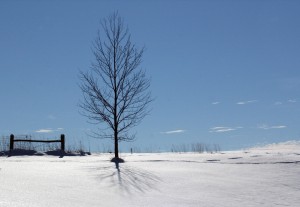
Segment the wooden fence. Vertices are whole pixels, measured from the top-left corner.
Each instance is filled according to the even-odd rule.
[[[36,142],[45,143],[60,142],[61,144],[61,150],[64,151],[65,151],[65,136],[66,135],[62,134],[61,133],[60,140],[39,140],[23,139],[15,139],[14,135],[12,133],[10,136],[10,151],[14,149],[14,143],[17,142]]]

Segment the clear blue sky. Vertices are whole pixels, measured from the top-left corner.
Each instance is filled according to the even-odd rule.
[[[129,27],[133,42],[140,46],[146,46],[142,66],[152,80],[151,90],[155,100],[151,105],[152,111],[133,132],[137,132],[137,142],[120,145],[123,150],[133,146],[168,149],[171,144],[192,143],[197,142],[220,145],[222,149],[234,149],[246,147],[261,143],[269,143],[300,139],[300,1],[293,0],[287,1],[266,0],[248,1],[231,0],[225,1],[176,0],[132,1],[57,1],[16,1],[0,0],[0,136],[13,134],[32,134],[37,137],[51,138],[64,133],[69,141],[88,140],[95,150],[111,141],[87,139],[85,133],[94,128],[79,113],[78,103],[82,96],[79,86],[78,72],[88,70],[93,58],[90,48],[99,27],[99,21],[117,10]]]

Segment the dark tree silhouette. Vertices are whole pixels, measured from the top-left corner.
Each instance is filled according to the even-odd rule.
[[[131,38],[127,28],[124,24],[123,20],[116,12],[101,22],[101,30],[99,30],[98,35],[94,42],[92,49],[95,59],[89,71],[80,73],[81,83],[80,87],[84,97],[79,106],[83,109],[82,114],[96,123],[104,123],[108,128],[108,134],[106,130],[99,132],[94,132],[94,135],[101,138],[109,138],[114,140],[114,148],[115,158],[119,160],[119,141],[133,141],[136,135],[130,135],[128,130],[137,125],[149,112],[147,107],[152,100],[149,90],[150,80],[146,78],[145,70],[140,69],[144,48],[139,49],[131,42]]]

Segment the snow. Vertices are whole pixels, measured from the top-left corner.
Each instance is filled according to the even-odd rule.
[[[245,207],[262,206],[299,206],[300,200],[300,142],[295,141],[238,151],[234,151],[210,154],[182,153],[169,153],[121,154],[126,162],[119,164],[119,171],[114,163],[109,162],[111,154],[95,154],[88,156],[66,156],[62,158],[48,155],[40,156],[22,156],[0,157],[0,207],[41,206],[61,206],[66,207],[89,206],[120,206],[124,207],[135,206],[202,206],[209,207],[215,206],[230,207],[241,206]]]

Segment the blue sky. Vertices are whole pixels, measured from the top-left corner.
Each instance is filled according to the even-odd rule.
[[[78,104],[82,96],[79,86],[78,70],[88,70],[92,60],[91,45],[96,36],[100,20],[117,10],[128,25],[133,40],[138,47],[147,46],[142,65],[151,79],[151,90],[155,101],[151,104],[152,112],[132,131],[137,133],[137,141],[133,143],[122,143],[121,148],[125,150],[132,146],[143,148],[169,149],[172,144],[186,144],[198,142],[210,144],[217,143],[224,149],[238,149],[258,144],[300,139],[300,27],[300,1],[283,1],[195,1],[172,0],[155,1],[18,1],[1,0],[0,5],[0,101],[0,137],[11,134],[31,134],[37,137],[51,138],[65,133],[69,143],[81,140],[96,150],[103,145],[110,145],[111,141],[88,139],[85,134],[97,126],[88,124],[86,118],[80,115]]]

